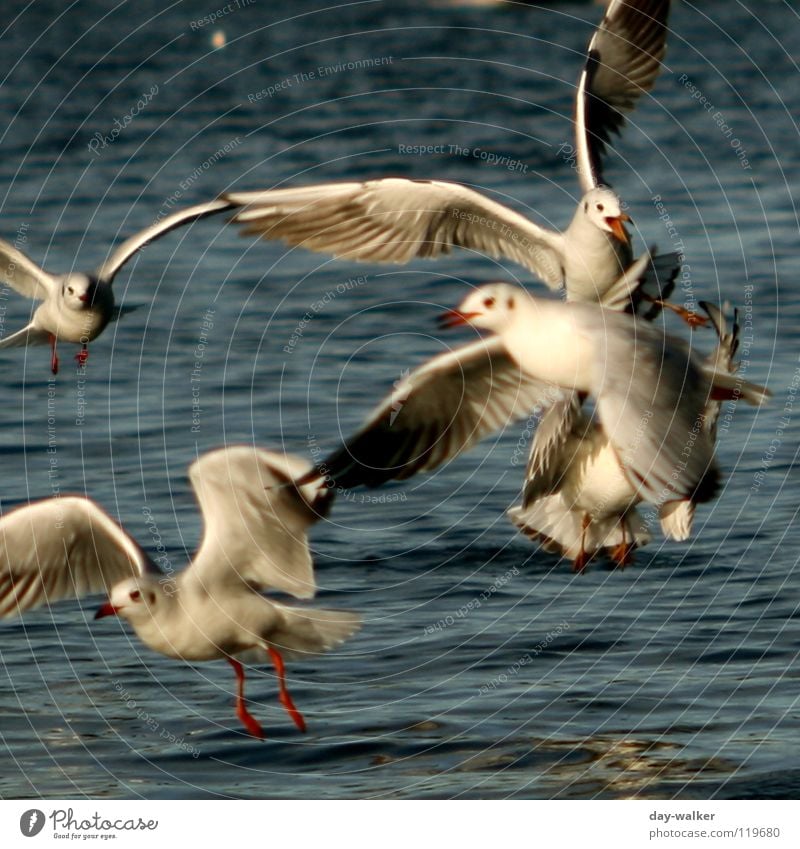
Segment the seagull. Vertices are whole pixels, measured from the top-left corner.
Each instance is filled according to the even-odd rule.
[[[551,408],[567,411],[573,402],[573,394],[528,375],[512,357],[499,336],[489,336],[440,354],[407,374],[395,384],[390,394],[378,404],[358,431],[301,480],[305,484],[324,475],[330,487],[340,491],[358,486],[376,487],[391,480],[406,479],[420,472],[432,471],[445,462],[471,448],[485,437],[514,421],[531,416],[531,412]],[[625,310],[637,295],[641,281],[650,263],[650,253],[639,258],[605,295],[610,309]]]
[[[640,500],[656,504],[666,534],[679,539],[688,534],[695,505],[709,500],[715,495],[720,476],[714,457],[714,433],[704,425],[708,403],[740,398],[757,407],[771,395],[768,389],[739,379],[726,368],[721,368],[720,358],[704,362],[681,340],[664,334],[648,322],[629,314],[590,303],[556,301],[535,297],[518,287],[503,282],[481,286],[467,297],[457,310],[451,310],[442,317],[442,327],[465,325],[492,331],[503,343],[510,357],[531,377],[570,392],[594,398],[597,417],[624,476]]]
[[[632,262],[632,250],[625,224],[630,220],[614,190],[602,184],[600,162],[611,134],[621,129],[640,96],[653,88],[665,51],[669,0],[613,0],[590,43],[586,63],[578,82],[575,115],[576,166],[583,194],[564,233],[540,226],[512,209],[464,185],[442,181],[390,178],[259,191],[227,192],[221,198],[240,208],[230,221],[243,226],[242,233],[359,261],[405,264],[416,257],[437,257],[459,247],[519,263],[553,289],[565,288],[567,299],[599,301]],[[658,307],[667,305],[693,324],[699,320],[695,314],[650,295]]]
[[[15,509],[0,520],[0,617],[15,615],[46,603],[108,591],[108,600],[98,609],[95,618],[116,615],[126,619],[146,646],[171,658],[192,662],[226,659],[233,668],[237,679],[236,715],[251,735],[263,739],[265,731],[245,706],[243,657],[254,662],[269,657],[277,673],[280,702],[301,732],[305,730],[305,720],[296,707],[286,687],[284,658],[298,659],[328,651],[342,643],[360,627],[360,618],[351,612],[289,606],[261,595],[261,590],[275,590],[310,599],[317,591],[306,531],[327,510],[331,494],[317,486],[297,487],[290,483],[308,469],[305,461],[248,446],[232,446],[207,453],[194,462],[188,471],[205,523],[203,542],[189,567],[176,576],[162,573],[140,547],[92,500],[75,496],[48,499]]]
[[[484,436],[535,412],[554,410],[547,430],[537,435],[544,459],[555,456],[552,449],[569,439],[574,451],[590,455],[606,440],[609,447],[594,468],[589,497],[602,490],[590,507],[610,511],[615,520],[641,500],[658,505],[663,531],[675,540],[688,537],[695,505],[710,500],[716,493],[720,475],[714,457],[714,433],[707,423],[719,401],[736,397],[758,406],[771,395],[768,390],[734,377],[725,361],[726,342],[719,345],[724,354],[702,361],[682,340],[665,335],[642,318],[594,304],[537,298],[507,282],[479,286],[457,309],[446,312],[441,321],[443,328],[467,324],[494,334],[441,354],[409,373],[376,408],[356,434],[295,482],[300,485],[323,482],[337,492],[357,486],[375,486],[435,468],[473,446]],[[641,544],[645,530],[631,513],[625,525],[619,556],[630,556],[630,544]],[[588,552],[596,534],[599,547],[608,547],[598,528],[582,528],[579,524],[568,529]],[[583,400],[594,397],[596,419],[584,418]],[[557,463],[550,464],[557,480],[562,475]]]
[[[143,247],[178,227],[230,209],[231,205],[223,200],[215,200],[177,211],[131,237],[122,243],[94,273],[73,272],[60,275],[50,274],[10,243],[0,238],[0,278],[22,295],[41,301],[28,325],[0,341],[0,348],[21,347],[36,344],[49,344],[51,349],[51,372],[58,374],[59,362],[56,347],[58,340],[82,344],[76,359],[80,366],[85,365],[88,355],[88,343],[96,339],[109,323],[119,317],[123,310],[115,305],[112,287],[113,280],[122,267]]]
[[[618,567],[632,563],[635,550],[650,541],[649,527],[636,509],[642,498],[619,461],[617,453],[599,422],[572,397],[565,401],[558,401],[545,413],[537,429],[528,469],[522,505],[508,511],[509,518],[526,535],[540,542],[546,550],[572,559],[574,571],[581,572],[597,552],[605,552]],[[724,313],[715,305],[701,301],[699,305],[705,311],[718,335],[718,345],[706,361],[706,367],[735,374],[739,365],[734,360],[739,343],[738,313],[734,312],[732,327],[728,329]],[[695,500],[680,502],[661,514],[661,528],[667,538],[682,541],[690,536],[694,513]],[[715,443],[720,401],[712,397],[707,400],[702,417],[703,429]]]

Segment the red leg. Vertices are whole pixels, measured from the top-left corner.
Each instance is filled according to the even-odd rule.
[[[306,728],[305,720],[296,707],[288,691],[285,681],[285,669],[283,659],[278,651],[268,646],[268,652],[275,668],[279,681],[279,700],[300,731],[305,732]]]
[[[610,555],[616,566],[621,569],[633,562],[633,553],[635,549],[635,542],[628,543],[626,530],[625,517],[620,518],[620,524],[622,535],[622,542],[611,550]]]
[[[690,310],[662,299],[648,298],[653,303],[659,305],[663,308],[669,309],[682,318],[690,327],[705,326],[709,324],[710,319]]]
[[[81,367],[85,366],[89,355],[88,346],[84,343],[81,350],[75,355],[75,359],[79,366]]]
[[[51,371],[53,375],[58,374],[59,366],[59,361],[56,350],[56,336],[49,333],[49,337],[51,349]]]
[[[590,557],[585,550],[585,541],[586,531],[591,521],[590,515],[586,514],[582,521],[581,544],[580,552],[579,553],[573,564],[573,571],[577,573],[582,573],[591,558]]]
[[[237,716],[252,736],[260,739],[264,739],[265,735],[261,726],[258,722],[246,709],[244,698],[244,685],[245,677],[243,668],[240,662],[230,657],[226,658],[233,668],[236,674],[237,680],[237,691],[236,712]]]

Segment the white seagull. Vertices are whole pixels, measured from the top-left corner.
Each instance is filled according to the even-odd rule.
[[[528,375],[513,358],[499,336],[490,336],[459,347],[432,358],[396,383],[391,393],[376,406],[361,429],[322,462],[315,472],[301,478],[306,483],[324,474],[333,488],[349,488],[361,485],[376,487],[390,480],[407,478],[419,472],[431,471],[512,421],[531,415],[532,411],[554,407],[565,415],[572,403],[573,394]],[[639,258],[605,295],[610,308],[622,310],[631,305],[650,261],[650,253]]]
[[[770,396],[768,390],[734,377],[726,357],[735,350],[735,342],[722,341],[715,356],[701,361],[682,340],[667,336],[640,318],[595,304],[535,298],[519,287],[499,282],[478,287],[458,308],[443,315],[442,326],[469,324],[496,334],[434,358],[408,375],[368,418],[364,426],[313,470],[298,478],[298,485],[325,480],[331,489],[371,486],[430,470],[474,445],[480,438],[539,407],[555,410],[540,439],[536,486],[546,491],[548,474],[555,483],[564,475],[563,452],[556,449],[566,441],[581,457],[608,443],[590,478],[577,481],[587,508],[618,524],[626,510],[643,500],[657,505],[665,534],[679,540],[688,537],[695,505],[713,498],[720,478],[714,456],[715,433],[709,423],[719,401],[739,397],[756,406]],[[640,543],[644,530],[631,514],[620,530],[620,544]],[[571,530],[573,543],[592,548],[581,519]],[[594,397],[597,419],[588,419],[581,410],[584,395]],[[598,548],[611,545],[597,527]],[[571,532],[564,524],[564,540]]]
[[[259,191],[224,193],[223,199],[242,208],[231,220],[243,226],[243,234],[282,240],[288,244],[359,261],[405,263],[416,257],[438,257],[456,246],[520,263],[553,289],[565,286],[568,299],[600,301],[632,261],[630,239],[624,225],[629,219],[613,190],[601,184],[600,160],[611,133],[620,130],[639,97],[653,87],[665,52],[669,0],[613,0],[590,43],[586,64],[579,80],[575,113],[576,165],[583,194],[568,228],[562,233],[538,225],[517,212],[465,186],[447,182],[391,178]],[[693,324],[698,322],[696,315],[676,306],[675,310]]]
[[[115,305],[112,287],[113,280],[122,267],[143,247],[178,227],[230,209],[232,205],[220,199],[177,211],[131,237],[121,244],[94,273],[73,272],[61,275],[50,274],[10,243],[0,238],[0,278],[22,295],[42,301],[27,326],[0,341],[0,348],[21,347],[36,344],[49,344],[51,348],[51,369],[53,374],[58,373],[57,341],[82,344],[81,351],[75,356],[80,365],[84,365],[88,356],[88,343],[97,338],[111,320],[115,320],[121,312]]]
[[[634,550],[650,540],[649,528],[635,507],[642,501],[638,490],[626,475],[617,453],[597,419],[582,408],[576,395],[565,401],[557,401],[544,415],[537,429],[528,468],[522,505],[509,509],[508,516],[526,535],[542,543],[545,549],[572,559],[574,570],[580,572],[598,552],[605,552],[617,566],[624,567],[632,562]],[[718,347],[706,360],[706,367],[733,374],[739,369],[734,359],[739,343],[738,313],[734,313],[732,327],[728,330],[723,311],[709,303],[700,302],[718,334]],[[672,510],[661,510],[661,530],[667,538],[682,541],[690,536],[696,500],[677,502]],[[716,425],[721,402],[711,397],[706,403],[702,416],[702,427],[712,442],[716,442]]]
[[[720,480],[714,457],[714,433],[704,425],[708,403],[739,398],[758,406],[770,396],[768,389],[740,380],[721,364],[722,357],[703,361],[681,340],[666,335],[647,322],[628,314],[589,303],[560,302],[534,297],[518,287],[503,283],[482,285],[442,319],[444,327],[465,324],[492,331],[502,341],[509,355],[530,377],[595,399],[596,413],[625,478],[641,500],[656,504],[663,524],[676,529],[681,522],[690,522],[695,504],[711,499]]]
[[[296,487],[290,483],[309,468],[302,460],[242,445],[208,452],[190,466],[189,475],[206,524],[202,543],[189,567],[176,576],[162,573],[138,545],[92,501],[82,497],[52,498],[16,509],[0,520],[0,617],[14,615],[46,603],[101,592],[109,593],[108,601],[98,610],[95,618],[115,614],[127,619],[146,646],[171,658],[194,662],[226,659],[233,667],[237,680],[236,715],[252,735],[263,739],[264,731],[245,706],[242,656],[256,663],[269,657],[277,673],[280,701],[301,731],[306,727],[286,688],[284,658],[298,659],[328,651],[343,642],[360,627],[360,617],[350,612],[288,606],[261,595],[262,590],[277,590],[302,598],[313,598],[316,588],[306,531],[331,502],[328,492],[317,486]]]

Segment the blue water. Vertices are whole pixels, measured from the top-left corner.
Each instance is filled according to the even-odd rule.
[[[582,577],[518,536],[502,514],[517,498],[522,470],[511,463],[522,428],[516,425],[433,475],[340,501],[313,536],[322,604],[359,610],[363,631],[336,653],[289,668],[291,688],[310,730],[300,735],[277,704],[275,679],[266,667],[249,673],[250,708],[269,730],[266,743],[247,738],[232,712],[234,682],[227,663],[186,666],[147,652],[123,623],[91,621],[96,600],[68,603],[0,623],[0,797],[701,797],[796,796],[800,789],[798,762],[798,551],[797,495],[798,288],[796,266],[800,185],[798,15],[790,4],[714,1],[674,8],[667,69],[608,160],[607,176],[630,205],[638,242],[686,252],[682,295],[737,303],[746,326],[741,372],[775,392],[769,408],[725,410],[718,454],[728,479],[718,501],[699,509],[693,539],[685,544],[653,542],[623,573],[596,564]],[[291,19],[259,2],[205,25],[208,3],[124,4],[38,2],[11,21],[0,39],[1,233],[54,272],[95,267],[114,243],[173,207],[208,199],[224,189],[391,175],[464,181],[547,223],[566,226],[578,188],[561,146],[571,141],[571,96],[583,49],[599,14],[592,3],[479,9],[396,2],[295,3]],[[150,246],[116,280],[119,300],[140,307],[93,343],[85,382],[62,350],[64,369],[51,384],[46,349],[2,352],[0,423],[2,509],[57,493],[80,492],[95,498],[154,555],[160,543],[176,568],[192,554],[202,529],[184,469],[197,454],[224,443],[250,442],[300,453],[331,449],[406,370],[461,338],[436,334],[433,316],[460,299],[468,282],[500,278],[534,284],[521,269],[462,252],[439,262],[397,268],[358,266],[240,237],[209,219]],[[31,303],[2,289],[4,333],[28,320]],[[191,377],[202,341],[200,409],[194,412]],[[511,158],[513,169],[489,163],[475,149]],[[404,152],[413,145],[445,145],[445,153]],[[228,46],[212,49],[213,31],[224,30]],[[294,344],[291,335],[309,309],[313,314]]]

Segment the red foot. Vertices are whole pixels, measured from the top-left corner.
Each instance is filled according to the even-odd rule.
[[[238,661],[230,657],[226,657],[228,661],[234,669],[237,679],[237,690],[236,715],[251,735],[259,739],[265,739],[265,734],[261,726],[258,722],[248,711],[245,705],[244,696],[244,685],[245,677],[243,667]]]
[[[591,559],[591,555],[582,550],[575,559],[573,563],[573,572],[578,574],[583,573],[586,567]]]
[[[610,549],[609,556],[618,568],[623,569],[634,562],[634,556],[635,546],[632,544],[622,543]]]
[[[304,718],[294,704],[286,686],[285,679],[285,669],[283,659],[277,650],[269,647],[268,652],[275,668],[279,681],[279,700],[301,733],[306,731],[306,726]]]
[[[236,713],[239,719],[251,735],[259,739],[265,739],[265,732],[260,724],[247,710],[243,700],[237,698]]]

